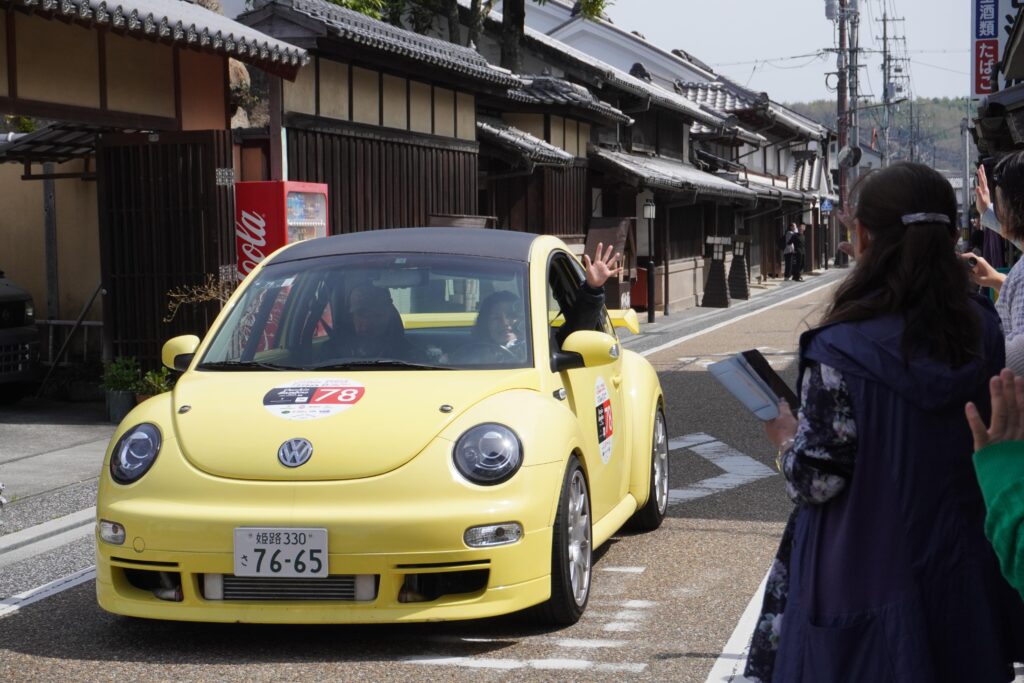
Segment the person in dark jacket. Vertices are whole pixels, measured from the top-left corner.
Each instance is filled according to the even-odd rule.
[[[957,203],[951,186],[940,174],[921,164],[899,163],[867,175],[859,185],[856,205],[857,267],[838,289],[821,325],[801,336],[799,376],[801,403],[797,417],[781,401],[779,417],[766,423],[766,434],[777,450],[788,493],[796,504],[768,577],[761,615],[755,627],[746,676],[761,681],[813,683],[856,681],[915,683],[955,682],[990,683],[1012,680],[1016,650],[1010,634],[1021,603],[999,573],[997,560],[983,533],[984,502],[971,466],[971,433],[960,412],[968,399],[988,412],[987,379],[1003,365],[1003,342],[997,314],[986,300],[968,294],[966,273],[955,254]]]
[[[406,338],[401,316],[394,304],[389,289],[365,283],[353,288],[348,297],[348,312],[351,324],[348,331],[331,340],[324,350],[325,357],[376,360],[398,360],[412,362],[425,362],[429,359],[426,350],[416,346]]]
[[[806,258],[806,247],[805,236],[806,225],[801,222],[796,232],[790,236],[790,242],[793,247],[792,266],[792,279],[795,281],[803,281],[801,274],[804,269]]]
[[[793,269],[793,265],[795,249],[792,239],[794,235],[798,235],[799,233],[796,222],[792,222],[782,237],[782,243],[784,267],[784,280],[787,280],[794,276]]]

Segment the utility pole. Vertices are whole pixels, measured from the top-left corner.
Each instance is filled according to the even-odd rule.
[[[962,194],[963,208],[961,222],[961,227],[966,230],[970,224],[969,218],[971,203],[971,186],[970,182],[971,178],[970,167],[971,158],[970,151],[970,119],[965,117],[961,122],[961,132],[963,144],[963,177]]]
[[[888,23],[903,21],[903,18],[889,18],[887,12],[883,12],[882,22],[883,26],[882,48],[883,58],[882,68],[883,76],[883,103],[882,140],[881,163],[883,167],[888,166],[891,160],[890,139],[890,126],[893,115],[892,110],[896,99],[894,95],[895,85],[892,81],[892,58],[889,45]],[[896,70],[900,72],[899,66]]]
[[[883,102],[882,139],[881,166],[886,167],[889,162],[889,128],[891,93],[890,71],[888,41],[888,19],[887,12],[883,12],[883,60],[882,64],[883,80]]]
[[[916,140],[919,129],[919,120],[917,123],[917,127],[915,130],[914,102],[912,98],[909,105],[910,113],[909,117],[910,121],[909,154],[910,160],[912,162],[916,161],[915,154]]]
[[[839,44],[837,62],[838,79],[837,84],[837,109],[838,149],[842,151],[847,145],[848,140],[847,133],[848,120],[847,101],[847,90],[848,86],[847,73],[848,64],[847,55],[847,8],[849,0],[839,0]],[[839,163],[839,192],[840,202],[843,210],[847,210],[847,169]]]
[[[849,131],[850,145],[859,147],[860,142],[859,123],[859,66],[858,62],[859,48],[859,13],[858,0],[847,0],[853,6],[848,9],[850,19],[849,42]],[[856,166],[851,168],[847,180],[852,183],[860,175]]]

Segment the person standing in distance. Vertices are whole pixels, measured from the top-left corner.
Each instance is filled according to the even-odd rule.
[[[794,276],[793,269],[793,264],[795,249],[792,240],[793,236],[799,233],[795,222],[791,222],[783,237],[784,280],[787,280]]]

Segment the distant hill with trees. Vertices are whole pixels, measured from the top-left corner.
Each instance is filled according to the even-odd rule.
[[[916,160],[930,165],[939,170],[962,170],[962,140],[960,132],[961,121],[967,114],[967,101],[962,98],[916,98],[913,103],[905,102],[898,105],[890,127],[891,160]],[[809,102],[787,103],[788,107],[836,131],[836,101],[817,100]],[[871,144],[873,131],[877,133],[878,145],[882,136],[883,107],[875,107],[876,102],[863,102],[860,118],[861,144],[867,146]],[[971,117],[975,114],[972,108]]]

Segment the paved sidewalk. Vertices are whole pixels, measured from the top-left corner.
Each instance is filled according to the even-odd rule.
[[[4,495],[12,504],[75,484],[97,479],[106,447],[116,426],[107,422],[103,403],[76,403],[30,398],[13,405],[0,408],[0,480],[6,487]]]

